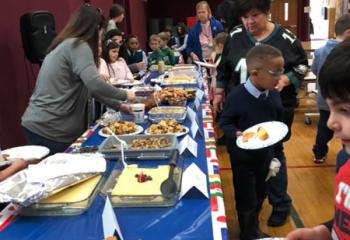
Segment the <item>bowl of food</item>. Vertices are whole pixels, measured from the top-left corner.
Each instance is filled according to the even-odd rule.
[[[177,98],[169,98],[168,101],[169,105],[172,106],[186,106],[187,102],[187,98],[185,97],[179,97]]]

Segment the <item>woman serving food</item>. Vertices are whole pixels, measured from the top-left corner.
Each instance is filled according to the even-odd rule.
[[[88,100],[91,95],[109,107],[119,111],[131,113],[131,109],[120,101],[132,100],[136,97],[132,91],[125,91],[114,87],[101,80],[96,66],[98,61],[98,45],[104,24],[101,13],[95,7],[84,5],[77,10],[71,17],[68,23],[53,41],[48,50],[48,54],[44,60],[38,76],[35,89],[28,106],[22,118],[22,126],[23,132],[28,144],[35,145],[42,145],[49,148],[51,154],[64,151],[72,142],[82,134],[86,127],[86,123],[87,106]]]

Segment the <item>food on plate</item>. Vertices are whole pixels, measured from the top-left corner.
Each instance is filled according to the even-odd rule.
[[[176,101],[176,99],[180,98],[184,99],[185,98],[188,100],[192,100],[195,98],[196,90],[195,88],[176,88],[168,87],[156,92],[152,95],[147,98],[143,103],[145,104],[146,110],[148,110],[157,105],[157,101],[159,103],[168,103],[168,104],[172,101]]]
[[[184,126],[180,124],[179,125],[175,119],[163,119],[165,120],[161,120],[158,124],[152,124],[147,130],[148,133],[151,134],[169,134],[185,132],[186,130]]]
[[[144,138],[134,139],[129,146],[130,148],[135,149],[152,149],[165,148],[171,145],[167,138],[161,137],[151,137],[149,138]]]
[[[244,133],[243,132],[242,141],[245,142],[249,142],[247,141],[255,135],[255,133],[250,131],[249,131]]]
[[[160,190],[160,186],[162,182],[168,178],[169,172],[169,165],[162,165],[157,168],[140,168],[134,164],[133,165],[129,165],[125,168],[123,170],[121,174],[117,179],[117,182],[115,186],[112,191],[112,196],[138,196],[159,195],[161,194]],[[139,181],[139,177],[135,177],[140,175],[147,176],[147,179],[153,179],[151,180],[143,181]]]
[[[251,139],[255,137],[257,137],[259,140],[264,141],[269,137],[268,133],[266,129],[262,127],[258,127],[257,132],[248,131],[243,133],[242,138],[242,142],[247,142]]]
[[[268,139],[269,136],[265,128],[261,127],[259,127],[257,131],[257,135],[259,139],[263,141],[267,139]]]
[[[115,133],[113,134],[120,135],[134,133],[138,130],[137,125],[133,122],[132,122],[121,120],[118,121],[113,123],[111,123],[106,127],[108,127]],[[105,128],[103,128],[102,131],[104,134],[109,135],[110,135],[110,132]]]

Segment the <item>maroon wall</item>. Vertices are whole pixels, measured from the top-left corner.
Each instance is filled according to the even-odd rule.
[[[128,1],[129,5],[129,14],[128,23],[130,23],[130,33],[134,34],[134,35],[138,36],[140,44],[142,49],[146,50],[147,34],[147,29],[146,25],[147,21],[147,3],[143,0],[130,0]]]
[[[298,13],[297,20],[298,24],[297,33],[298,38],[302,41],[309,41],[310,39],[310,35],[309,22],[310,20],[309,13],[305,13],[304,10],[305,7],[310,5],[309,2],[309,0],[298,0]]]
[[[57,29],[61,29],[64,24],[67,20],[70,12],[80,4],[82,0],[53,1],[31,0],[22,1],[22,0],[2,1],[2,12],[0,16],[0,33],[2,36],[0,39],[0,51],[1,55],[0,60],[0,74],[1,78],[0,99],[0,146],[4,148],[17,145],[22,144],[23,140],[20,133],[20,118],[26,107],[34,86],[38,68],[36,65],[32,65],[25,59],[22,47],[19,26],[19,19],[21,15],[27,12],[41,10],[49,11],[53,13],[56,19]]]
[[[186,23],[186,17],[195,16],[195,4],[200,0],[188,0],[184,1],[174,0],[148,0],[148,14],[149,18],[158,18],[162,19],[168,17],[172,17],[175,24],[181,21]],[[207,0],[211,8],[213,14],[214,16],[217,5],[223,0]]]
[[[56,25],[56,31],[58,32],[63,28],[72,12],[85,1],[83,0],[64,0],[54,1],[32,0],[12,0],[12,1],[2,1],[2,12],[0,16],[0,76],[1,81],[0,94],[0,145],[1,149],[24,144],[20,129],[20,119],[27,106],[30,95],[31,96],[35,83],[36,76],[38,72],[38,66],[30,64],[25,58],[22,46],[19,28],[19,20],[21,15],[27,12],[42,10],[52,12],[55,17]],[[129,22],[125,21],[120,28],[124,29],[129,28],[135,32],[144,42],[146,38],[146,20],[145,2],[142,0],[118,0],[117,2],[130,7],[132,10],[130,14],[133,21]],[[105,16],[108,17],[108,12],[109,8],[113,2],[112,0],[90,0],[92,4],[99,7],[103,10]],[[126,19],[130,19],[128,11]]]

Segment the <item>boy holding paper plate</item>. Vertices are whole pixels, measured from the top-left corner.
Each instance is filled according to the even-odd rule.
[[[250,76],[246,83],[238,86],[232,90],[226,101],[220,121],[220,125],[225,134],[227,149],[230,155],[233,174],[233,181],[235,193],[236,207],[240,229],[240,239],[244,240],[249,239],[254,239],[265,236],[259,230],[259,223],[258,216],[263,202],[267,194],[266,190],[267,186],[266,180],[269,170],[270,163],[274,156],[274,149],[281,139],[272,139],[274,134],[261,127],[252,132],[244,131],[249,128],[262,122],[281,121],[282,117],[282,105],[279,93],[274,89],[284,71],[284,60],[280,51],[272,46],[262,44],[254,47],[249,51],[246,57],[247,66]],[[256,142],[251,149],[242,149]],[[243,144],[237,145],[239,141]]]

